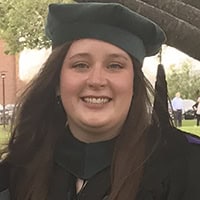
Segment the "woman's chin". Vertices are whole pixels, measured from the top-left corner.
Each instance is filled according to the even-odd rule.
[[[91,119],[93,120],[88,120],[83,122],[84,126],[85,126],[92,129],[92,128],[99,129],[104,129],[111,123],[101,120],[101,121],[98,119]]]

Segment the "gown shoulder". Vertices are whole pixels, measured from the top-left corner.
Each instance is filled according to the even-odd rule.
[[[8,184],[9,185],[8,183],[9,179],[9,166],[8,164],[1,161],[0,162],[0,200],[10,200],[9,188]]]
[[[168,129],[165,129],[162,133],[162,137],[153,153],[152,153],[148,162],[146,163],[143,180],[140,189],[137,200],[198,200],[200,199],[200,183],[199,185],[200,177],[200,144],[198,143],[199,138],[195,138],[198,142],[190,142],[187,135],[192,136],[190,134],[182,131],[178,129],[172,127]]]

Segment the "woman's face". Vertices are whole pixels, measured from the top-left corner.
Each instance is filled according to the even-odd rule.
[[[68,123],[73,135],[81,141],[90,142],[101,141],[110,139],[118,135],[123,124],[127,116],[133,95],[133,78],[134,80],[133,64],[130,56],[123,50],[109,43],[93,39],[83,39],[73,42],[66,56],[61,70],[60,81],[60,93],[62,102],[68,119]]]

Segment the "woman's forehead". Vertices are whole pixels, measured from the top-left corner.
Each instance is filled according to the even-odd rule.
[[[115,58],[113,57],[118,57],[120,56],[124,58],[125,59],[132,59],[128,53],[122,49],[112,44],[101,40],[86,38],[87,39],[83,39],[77,40],[73,42],[72,43],[67,54],[70,57],[74,55],[87,56],[88,53],[94,54],[94,55],[99,53],[100,52],[101,52],[108,55],[109,56]]]

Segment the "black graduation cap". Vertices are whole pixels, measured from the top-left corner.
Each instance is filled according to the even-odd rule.
[[[160,27],[150,20],[140,15],[126,7],[120,4],[116,3],[101,3],[91,2],[89,3],[58,4],[49,4],[49,10],[47,19],[46,30],[46,34],[52,42],[53,47],[60,45],[68,41],[71,41],[83,38],[92,38],[102,40],[110,43],[115,45],[119,47],[127,52],[135,58],[142,64],[144,57],[149,56],[155,55],[159,50],[162,44],[165,40],[165,35]]]

